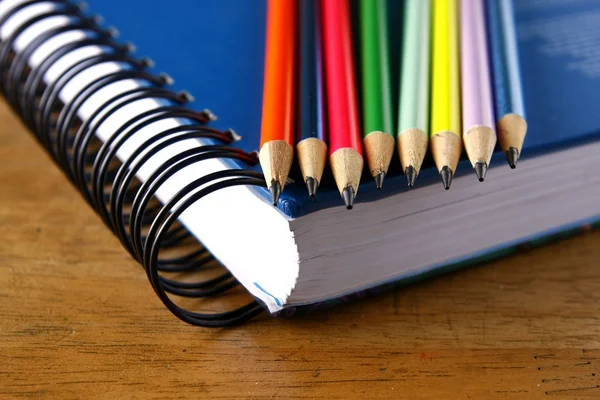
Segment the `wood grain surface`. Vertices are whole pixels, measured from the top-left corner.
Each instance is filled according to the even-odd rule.
[[[0,399],[32,397],[53,398],[275,398],[530,399],[600,399],[600,231],[591,232],[544,247],[360,301],[303,316],[281,319],[263,316],[242,327],[210,330],[188,326],[171,315],[154,294],[142,270],[129,256],[4,103],[0,105]]]

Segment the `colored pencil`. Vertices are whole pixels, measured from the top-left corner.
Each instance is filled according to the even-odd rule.
[[[347,0],[327,0],[321,2],[322,8],[322,21],[324,45],[325,77],[326,77],[329,138],[329,158],[333,175],[340,193],[347,208],[351,209],[358,190],[363,167],[363,159],[356,92],[349,4]]]
[[[293,161],[294,129],[295,64],[296,26],[296,5],[295,0],[269,0],[267,8],[267,23],[264,77],[262,122],[259,159],[274,206],[276,205],[286,182]]]
[[[430,0],[406,0],[405,7],[403,39],[401,59],[399,113],[397,145],[403,172],[406,176],[409,188],[415,185],[415,180],[419,173],[427,151],[429,135],[430,45],[431,6]]]
[[[462,100],[463,132],[463,139],[464,147],[478,179],[482,182],[485,178],[497,140],[494,125],[493,103],[490,79],[490,66],[488,57],[484,0],[460,0],[460,35]]]
[[[431,148],[433,157],[445,188],[449,189],[462,151],[460,99],[460,72],[458,48],[458,0],[433,0],[433,6],[432,71],[431,96]]]
[[[321,181],[327,158],[327,150],[325,128],[324,90],[321,29],[320,24],[320,7],[319,0],[302,0],[298,2],[299,30],[299,45],[298,98],[297,132],[298,138],[296,148],[301,172],[310,196],[314,197]]]
[[[527,131],[527,127],[522,90],[513,7],[511,0],[487,1],[488,31],[492,58],[494,91],[495,95],[496,117],[498,140],[511,168],[515,168],[518,160],[520,158],[523,144]]]
[[[361,0],[359,17],[360,21],[360,31],[362,82],[363,130],[363,144],[370,172],[375,179],[376,187],[380,190],[389,167],[394,152],[395,140],[393,134],[393,118],[391,92],[387,22],[387,0]]]

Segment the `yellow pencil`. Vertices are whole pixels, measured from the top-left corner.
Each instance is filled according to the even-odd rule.
[[[459,161],[462,149],[461,128],[460,75],[458,39],[458,0],[433,0],[432,67],[431,98],[431,148],[433,157],[441,177],[445,189],[449,189],[451,182]]]

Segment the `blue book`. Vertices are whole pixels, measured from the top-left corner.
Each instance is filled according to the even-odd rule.
[[[408,190],[398,164],[393,166],[383,191],[378,193],[371,179],[363,179],[354,210],[346,212],[327,170],[316,201],[308,197],[298,170],[294,170],[277,207],[272,207],[252,153],[259,145],[265,40],[266,0],[183,0],[158,6],[144,0],[90,1],[90,10],[82,12],[59,0],[24,6],[22,0],[0,1],[1,57],[14,57],[0,72],[6,78],[2,92],[51,151],[128,249],[145,267],[152,285],[168,307],[186,322],[215,325],[220,321],[235,322],[259,312],[256,304],[216,317],[190,313],[174,305],[165,293],[207,295],[227,291],[238,281],[272,314],[334,302],[371,290],[405,282],[508,253],[522,243],[548,238],[600,220],[600,141],[600,116],[595,99],[600,90],[600,69],[590,44],[600,43],[600,31],[591,16],[600,14],[600,5],[588,2],[520,0],[514,4],[525,111],[529,128],[517,170],[509,170],[500,151],[495,154],[485,183],[477,183],[467,162],[461,162],[450,191],[444,192],[432,163],[421,172],[416,188]],[[233,274],[195,286],[160,277],[159,272],[204,265],[209,255],[202,251],[174,260],[157,253],[160,246],[174,245],[184,230],[191,234]],[[102,34],[85,24],[68,31],[59,27],[74,26],[90,13],[99,13],[105,20]],[[52,120],[42,112],[47,101],[63,111],[54,128],[44,126]],[[390,2],[390,18],[401,20],[401,2]],[[390,33],[397,63],[400,30]],[[128,192],[134,207],[132,216],[124,211]],[[119,39],[111,39],[108,25],[118,28]],[[136,45],[133,55],[121,44],[127,40]],[[179,134],[181,138],[161,147],[159,143]],[[118,161],[122,164],[111,173],[108,161]],[[94,140],[103,148],[92,153]],[[144,203],[141,193],[156,203]],[[174,78],[173,86],[160,72]],[[90,165],[91,175],[86,175],[84,165]],[[26,63],[31,72],[20,72]],[[129,225],[128,217],[140,222]],[[159,87],[155,95],[146,94]]]

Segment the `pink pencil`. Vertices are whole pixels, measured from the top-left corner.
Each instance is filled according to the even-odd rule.
[[[460,0],[460,33],[462,98],[463,138],[465,149],[479,181],[484,180],[497,141],[494,125],[493,102],[490,78],[490,68],[486,36],[486,24],[484,10],[484,0]]]

